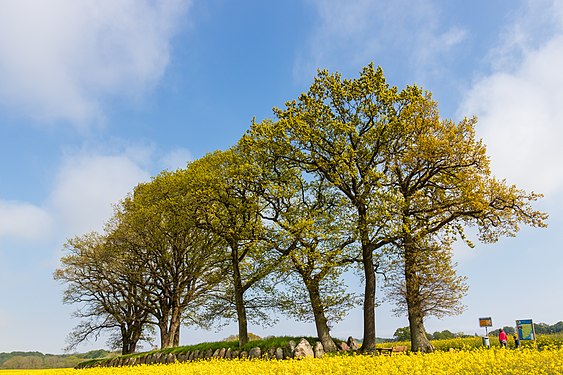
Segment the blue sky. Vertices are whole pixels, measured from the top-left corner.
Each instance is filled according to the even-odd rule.
[[[484,333],[478,326],[478,317],[492,316],[495,326],[514,325],[514,320],[530,318],[551,324],[563,319],[563,299],[558,297],[563,287],[563,233],[560,229],[563,218],[563,146],[563,3],[556,0],[450,0],[339,0],[236,1],[218,0],[145,0],[71,1],[12,0],[0,3],[0,351],[25,350],[59,353],[65,345],[65,336],[78,321],[69,318],[75,307],[62,305],[62,286],[51,279],[66,238],[100,228],[111,215],[113,205],[135,186],[163,169],[175,169],[211,151],[232,146],[255,118],[272,118],[272,109],[306,91],[320,67],[354,78],[371,60],[382,67],[390,83],[400,87],[414,82],[433,92],[444,117],[479,116],[478,135],[487,144],[494,174],[522,188],[546,194],[537,207],[550,213],[549,229],[523,228],[517,237],[470,249],[459,243],[455,255],[460,273],[468,277],[470,292],[463,302],[469,307],[461,316],[426,320],[427,329]],[[377,336],[390,337],[397,327],[407,326],[407,317],[393,317],[385,301],[377,312]],[[261,335],[292,333],[314,335],[314,325],[283,321],[268,330],[253,326],[250,330]],[[336,337],[362,336],[361,310],[357,309],[332,330]],[[236,332],[234,325],[220,332],[183,329],[182,344],[220,339]],[[104,347],[104,340],[78,348]],[[351,287],[358,288],[360,280],[349,280]]]

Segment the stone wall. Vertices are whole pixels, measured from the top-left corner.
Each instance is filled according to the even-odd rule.
[[[263,359],[280,360],[292,358],[297,359],[309,357],[321,358],[325,352],[321,342],[317,341],[313,348],[310,344],[304,337],[297,344],[293,341],[289,341],[284,347],[270,348],[264,352],[258,347],[254,347],[248,352],[244,351],[232,350],[231,348],[202,351],[197,350],[178,353],[170,353],[166,354],[161,352],[127,357],[117,357],[110,359],[93,362],[86,362],[79,365],[75,368],[133,366],[144,364],[167,364],[177,362],[186,362],[200,360],[205,360],[214,358],[223,359]],[[345,350],[357,349],[358,345],[351,336],[346,343],[341,343],[340,350]]]

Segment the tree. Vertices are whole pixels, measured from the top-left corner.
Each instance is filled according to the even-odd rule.
[[[416,257],[418,284],[419,288],[417,292],[421,301],[421,307],[424,317],[433,316],[440,318],[449,315],[461,314],[465,308],[462,303],[463,296],[467,293],[468,287],[465,282],[466,278],[456,274],[455,268],[457,264],[452,262],[452,251],[450,243],[442,243],[442,247],[435,243],[422,245],[426,247],[418,251]],[[407,302],[406,287],[404,279],[404,259],[400,258],[390,266],[396,268],[389,270],[385,284],[389,300],[394,301],[396,306],[393,312],[397,315],[401,315],[408,309]]]
[[[474,127],[476,119],[464,119],[457,123],[450,120],[442,120],[439,116],[436,102],[432,100],[431,95],[414,86],[409,86],[399,94],[402,109],[397,118],[399,136],[389,149],[385,168],[386,172],[385,187],[397,199],[398,205],[392,216],[400,230],[399,238],[393,243],[402,253],[404,265],[405,294],[411,331],[412,350],[432,351],[433,347],[427,339],[423,324],[426,302],[421,292],[421,273],[427,253],[436,247],[426,245],[437,237],[444,238],[446,243],[456,238],[466,239],[464,229],[468,226],[478,227],[479,239],[484,242],[496,242],[501,235],[515,236],[520,224],[544,228],[547,215],[532,208],[531,203],[542,196],[534,193],[528,193],[491,176],[485,147],[481,141],[476,139]]]
[[[303,320],[314,320],[318,337],[327,352],[332,352],[338,350],[330,334],[330,323],[338,321],[344,317],[348,309],[357,303],[356,297],[346,292],[340,276],[350,262],[352,248],[356,241],[348,224],[349,214],[344,200],[324,178],[310,179],[298,169],[293,168],[273,153],[258,155],[264,150],[247,137],[241,141],[247,146],[246,154],[255,156],[255,161],[259,161],[262,174],[260,182],[261,188],[261,196],[267,205],[262,215],[270,234],[272,247],[285,257],[287,267],[280,269],[279,273],[289,275],[290,284],[282,304],[286,312]]]
[[[101,331],[107,330],[118,334],[110,344],[111,347],[121,347],[121,354],[127,354],[134,353],[139,341],[148,339],[145,332],[150,321],[148,312],[145,305],[147,298],[140,284],[140,276],[141,270],[138,263],[128,261],[125,254],[120,253],[107,242],[106,236],[94,232],[73,238],[67,241],[65,248],[69,253],[61,259],[61,267],[55,271],[54,278],[68,284],[64,294],[64,302],[69,304],[80,303],[84,306],[75,312],[74,316],[85,319],[77,325],[68,338],[69,344],[67,350],[71,350],[84,341],[93,336],[97,338]]]
[[[394,337],[396,341],[410,341],[411,339],[410,328],[408,325],[407,327],[397,328],[394,334]]]
[[[228,249],[225,254],[227,267],[228,282],[223,281],[223,293],[213,311],[224,316],[230,316],[229,309],[234,303],[238,325],[239,346],[243,346],[249,341],[248,330],[248,312],[259,314],[258,307],[269,306],[264,300],[254,296],[260,301],[249,301],[248,296],[250,292],[271,270],[277,263],[275,258],[269,258],[261,246],[263,227],[260,213],[261,209],[255,186],[256,177],[251,164],[246,164],[237,148],[232,148],[226,151],[217,151],[191,163],[188,167],[190,190],[190,198],[195,202],[193,206],[198,228],[210,233],[222,240]]]
[[[359,257],[363,267],[365,283],[364,300],[364,333],[362,351],[375,351],[375,290],[376,281],[374,252],[392,241],[394,228],[387,226],[387,211],[385,207],[392,199],[381,186],[384,175],[386,151],[393,140],[395,124],[394,120],[401,109],[397,101],[397,89],[387,85],[382,70],[370,65],[363,69],[359,79],[343,80],[339,74],[330,75],[327,71],[320,71],[308,92],[301,95],[297,101],[288,102],[285,109],[274,109],[278,122],[274,124],[267,122],[253,125],[249,134],[255,139],[261,139],[266,152],[276,152],[286,160],[317,178],[321,176],[333,185],[347,199],[354,214],[355,231],[361,248]]]
[[[393,312],[397,315],[403,315],[409,308],[409,301],[412,305],[414,297],[420,307],[422,317],[435,316],[439,318],[449,315],[461,314],[464,309],[462,298],[467,293],[468,287],[465,282],[466,278],[457,275],[455,269],[456,264],[452,260],[451,243],[442,240],[442,244],[436,243],[423,244],[421,240],[418,245],[425,248],[418,249],[412,262],[416,264],[417,290],[408,299],[405,277],[405,261],[403,252],[390,254],[386,261],[391,263],[386,273],[387,277],[385,283],[386,295],[390,301],[395,302],[396,306]],[[425,337],[429,336],[424,331]],[[411,338],[409,329],[409,341]],[[427,345],[432,345],[429,341]]]
[[[432,339],[437,340],[442,340],[454,338],[455,336],[451,331],[447,330],[440,331],[442,332],[437,331],[432,334]]]
[[[131,195],[124,199],[115,216],[115,228],[110,239],[115,246],[130,254],[131,258],[142,264],[148,275],[143,286],[148,298],[147,309],[155,319],[160,332],[161,349],[179,345],[179,334],[182,323],[204,325],[200,313],[201,307],[206,303],[206,298],[222,277],[223,261],[219,256],[221,243],[217,237],[197,227],[195,218],[192,214],[194,203],[188,192],[189,171],[179,170],[175,172],[163,172],[148,183],[139,184]]]

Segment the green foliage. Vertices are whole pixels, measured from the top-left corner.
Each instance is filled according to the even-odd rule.
[[[393,336],[396,341],[410,341],[411,338],[410,327],[406,326],[408,327],[397,328]]]
[[[109,356],[111,353],[105,350],[94,350],[86,353],[79,353],[59,355],[45,354],[38,352],[22,352],[0,353],[0,369],[35,369],[58,368],[68,368],[75,367],[78,363],[82,362],[86,359],[97,359]]]
[[[263,339],[259,336],[250,332],[248,334],[249,341],[253,341],[260,340]],[[239,339],[238,335],[231,335],[222,340],[223,341],[231,342],[232,341],[238,341]]]
[[[255,123],[234,148],[213,152],[174,172],[163,172],[147,183],[140,184],[120,204],[100,239],[101,246],[93,246],[114,254],[117,259],[109,260],[105,251],[95,252],[90,263],[79,254],[84,236],[69,242],[77,257],[62,258],[63,268],[55,277],[73,283],[65,295],[67,303],[89,303],[88,297],[95,298],[85,318],[93,318],[79,329],[79,333],[108,328],[97,323],[109,321],[114,329],[130,323],[97,300],[119,294],[119,302],[112,301],[111,306],[143,306],[151,320],[135,317],[135,323],[154,324],[161,330],[161,347],[177,346],[181,324],[209,324],[213,317],[238,320],[240,345],[247,341],[247,308],[255,307],[262,319],[274,305],[284,307],[299,318],[315,318],[320,335],[327,339],[329,321],[337,321],[356,302],[339,279],[350,263],[363,268],[364,296],[364,349],[371,350],[375,344],[376,270],[392,273],[390,296],[401,310],[408,310],[411,338],[415,349],[433,350],[424,333],[423,318],[460,313],[463,307],[460,302],[467,289],[464,278],[456,275],[450,247],[455,238],[471,243],[465,236],[466,227],[476,227],[481,242],[495,242],[502,236],[515,236],[521,224],[546,227],[547,214],[534,209],[531,204],[541,197],[491,176],[485,145],[475,135],[476,118],[465,118],[458,122],[441,118],[431,94],[414,85],[400,90],[388,84],[381,68],[372,63],[362,69],[358,78],[348,79],[321,69],[308,91],[274,112],[278,120]],[[137,324],[134,337],[122,342],[131,350],[143,331]],[[285,281],[288,293],[275,300],[276,282]],[[89,285],[79,285],[82,274],[89,276]],[[435,333],[446,339],[452,333]],[[295,280],[306,288],[295,289]],[[310,307],[302,299],[308,296]]]

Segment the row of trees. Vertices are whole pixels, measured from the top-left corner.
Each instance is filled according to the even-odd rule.
[[[20,352],[0,353],[0,369],[35,369],[56,368],[75,367],[77,364],[86,360],[106,357],[111,353],[105,350],[96,350],[85,353],[79,353],[60,355],[45,354],[38,352]]]
[[[436,331],[433,333],[427,333],[426,335],[429,340],[437,340],[450,339],[458,337],[472,337],[462,332],[454,333],[448,330],[444,330],[442,331]],[[398,328],[395,332],[393,338],[397,341],[411,341],[410,327],[408,326],[406,327]]]
[[[545,323],[534,323],[534,330],[536,334],[554,334],[563,332],[563,321],[560,321],[552,325]],[[502,328],[506,333],[510,335],[515,333],[515,327],[506,326]],[[498,336],[499,332],[499,328],[490,332],[490,335]]]
[[[457,122],[440,119],[436,103],[428,93],[413,85],[400,91],[386,83],[382,70],[371,65],[364,68],[358,79],[342,79],[341,75],[320,71],[309,91],[275,112],[277,120],[255,123],[232,149],[211,153],[176,172],[163,172],[148,183],[140,184],[121,203],[102,234],[92,233],[68,240],[67,253],[54,277],[67,283],[65,301],[84,305],[76,314],[84,320],[73,333],[71,343],[77,343],[104,329],[114,329],[124,353],[131,352],[156,327],[160,331],[161,348],[178,345],[180,327],[184,324],[210,325],[217,317],[237,320],[241,345],[248,341],[248,319],[261,319],[275,308],[315,322],[319,338],[327,351],[336,349],[328,328],[359,300],[348,292],[340,277],[351,268],[359,270],[364,284],[363,350],[369,351],[375,348],[376,274],[383,274],[388,298],[397,303],[397,313],[408,313],[413,350],[433,351],[422,322],[426,316],[461,312],[460,300],[467,288],[462,277],[456,275],[451,255],[453,241],[461,238],[471,245],[463,233],[467,226],[477,227],[480,241],[493,242],[503,235],[514,235],[521,224],[544,227],[546,215],[532,208],[531,203],[539,197],[491,177],[484,145],[474,137],[475,118]]]

